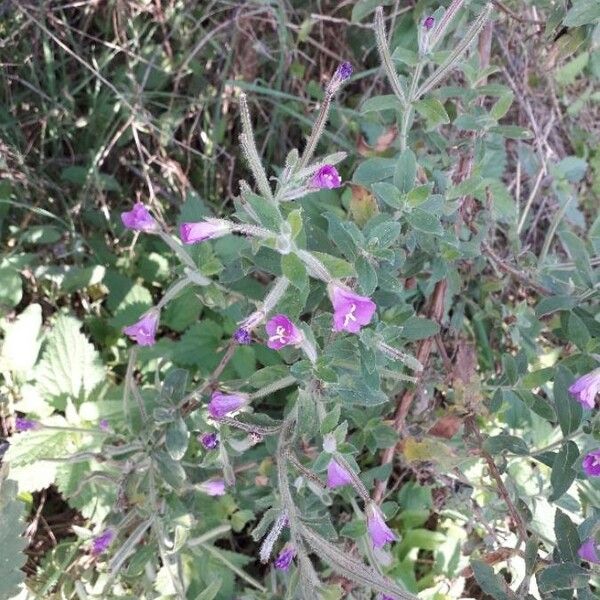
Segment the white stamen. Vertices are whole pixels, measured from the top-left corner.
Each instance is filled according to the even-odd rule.
[[[345,315],[344,320],[344,327],[347,327],[349,322],[351,321],[355,321],[357,320],[354,314],[356,310],[356,305],[352,303],[349,312]]]
[[[286,342],[285,335],[285,328],[282,326],[277,326],[275,335],[269,337],[269,341],[279,341],[283,344],[287,343]]]

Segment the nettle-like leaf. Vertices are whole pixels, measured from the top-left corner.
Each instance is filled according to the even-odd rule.
[[[45,349],[35,371],[37,386],[42,392],[54,398],[61,398],[68,397],[78,400],[86,399],[97,385],[104,381],[106,376],[106,371],[102,364],[98,353],[80,330],[82,325],[76,318],[66,315],[59,315],[48,337]]]
[[[27,559],[24,552],[27,542],[24,536],[25,527],[24,516],[25,505],[16,498],[18,490],[16,482],[6,478],[6,467],[0,473],[0,546],[1,550],[0,569],[0,600],[8,600],[17,594],[19,586],[24,579],[25,573],[21,570]]]

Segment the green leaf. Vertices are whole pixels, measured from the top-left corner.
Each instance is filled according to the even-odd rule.
[[[578,588],[586,587],[588,584],[590,572],[577,565],[570,563],[562,563],[564,564],[552,565],[545,569],[537,576],[538,588],[544,594],[566,590],[570,592]]]
[[[572,378],[569,372],[560,365],[557,369],[554,382],[554,402],[558,419],[563,435],[566,436],[577,429],[580,425],[583,413],[582,406],[569,395],[568,388]]]
[[[22,298],[22,282],[21,277],[16,269],[8,268],[0,268],[0,308],[11,309],[18,305]]]
[[[415,108],[427,121],[427,129],[430,130],[434,129],[440,125],[449,123],[450,121],[449,117],[442,103],[437,99],[433,97],[428,97],[413,104]]]
[[[554,529],[557,542],[557,546],[562,562],[579,562],[578,553],[581,542],[576,526],[567,515],[557,508],[555,515],[555,522]]]
[[[185,454],[187,450],[190,434],[184,421],[181,417],[179,417],[169,424],[166,431],[165,445],[170,457],[174,460],[179,461]]]
[[[376,198],[380,201],[395,209],[402,209],[405,204],[399,189],[394,185],[389,183],[381,182],[372,184],[372,191]]]
[[[575,0],[572,6],[567,13],[563,21],[563,24],[568,27],[576,27],[592,23],[594,23],[600,19],[600,3],[596,0]]]
[[[401,230],[401,225],[394,221],[388,221],[379,224],[370,231],[368,242],[370,244],[376,244],[382,248],[387,248],[399,237]]]
[[[492,567],[481,561],[477,560],[471,560],[471,566],[476,580],[484,593],[489,595],[496,600],[516,600],[516,596],[508,587],[505,581],[496,575]]]
[[[494,126],[489,129],[490,132],[499,134],[504,137],[510,139],[530,139],[532,135],[529,129],[514,125],[500,125],[498,126]]]
[[[5,370],[25,376],[29,376],[37,360],[41,344],[40,332],[42,323],[42,313],[40,304],[30,304],[13,322],[7,323],[4,327],[4,338],[0,355],[0,370]]]
[[[402,109],[402,106],[398,99],[395,95],[391,94],[389,95],[376,96],[365,101],[361,108],[361,112],[364,114],[371,112],[379,112],[385,110],[394,110],[398,111]]]
[[[186,474],[182,466],[174,460],[166,453],[162,451],[156,451],[153,455],[153,463],[156,468],[158,474],[166,484],[175,490],[179,490],[185,482],[186,478]]]
[[[552,405],[546,400],[528,390],[519,390],[515,392],[527,406],[530,409],[541,417],[551,422],[556,422],[556,413]]]
[[[415,154],[409,148],[399,155],[394,172],[394,184],[399,190],[403,194],[407,193],[414,188],[417,170],[417,166]]]
[[[508,93],[501,95],[490,111],[490,116],[497,120],[498,120],[505,116],[512,104],[514,99],[514,95],[512,92],[508,92]]]
[[[553,491],[549,498],[550,503],[558,500],[569,488],[575,479],[576,473],[572,466],[579,456],[579,451],[575,442],[569,440],[564,444],[556,455],[552,466],[551,481]]]
[[[431,337],[439,333],[440,329],[439,324],[432,320],[413,316],[406,320],[402,326],[401,335],[405,338],[414,341]]]
[[[355,276],[355,271],[352,265],[348,262],[340,258],[327,254],[319,252],[312,252],[325,266],[332,277],[337,278],[351,277]]]
[[[363,294],[369,296],[373,293],[377,285],[378,280],[376,271],[370,262],[362,255],[356,260],[355,267],[357,272],[359,285]]]
[[[569,296],[550,296],[542,299],[535,308],[536,316],[539,318],[560,310],[570,310],[576,306],[576,300]]]
[[[302,230],[303,224],[302,213],[301,209],[294,209],[288,214],[287,221],[291,230],[292,239],[295,239]]]
[[[422,232],[435,235],[443,235],[443,229],[439,218],[435,215],[420,209],[415,209],[406,215],[406,218],[409,224],[415,229]]]
[[[266,228],[274,232],[279,233],[283,222],[283,219],[277,207],[266,200],[261,196],[249,192],[244,194],[244,199],[251,207],[262,225]]]
[[[222,586],[222,580],[219,578],[211,581],[211,583],[197,596],[195,600],[214,600],[216,597]]]
[[[80,330],[82,323],[75,318],[67,315],[61,315],[56,319],[41,359],[35,370],[38,388],[44,393],[52,397],[60,397],[65,395],[75,399],[85,399],[96,386],[105,381],[106,371],[102,364],[98,353]]]
[[[184,398],[187,386],[188,376],[188,371],[184,369],[174,368],[167,373],[161,388],[160,398],[161,402],[169,404],[173,406],[178,406],[182,399]]]
[[[521,438],[515,436],[500,434],[502,435],[493,436],[486,439],[483,445],[484,449],[492,455],[497,455],[506,450],[518,455],[526,455],[529,450],[525,441]]]
[[[17,587],[24,581],[25,573],[21,570],[27,560],[24,550],[27,545],[27,539],[24,534],[25,530],[24,513],[25,506],[21,501],[16,499],[18,491],[17,484],[13,481],[5,478],[7,469],[5,467],[0,474],[0,548],[2,548],[2,560],[0,560],[0,599],[7,599],[19,596]]]
[[[300,290],[305,289],[309,284],[309,280],[307,272],[303,262],[298,257],[296,254],[291,253],[282,256],[281,263],[282,272],[289,280],[293,286]]]
[[[352,182],[367,186],[373,183],[379,182],[392,177],[396,168],[397,160],[389,158],[371,158],[360,164],[354,172]]]

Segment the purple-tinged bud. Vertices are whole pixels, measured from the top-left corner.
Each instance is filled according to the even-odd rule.
[[[152,309],[144,314],[139,321],[132,325],[126,327],[121,331],[142,346],[151,346],[155,344],[155,338],[158,327],[160,312],[156,309]]]
[[[435,25],[435,19],[432,15],[428,15],[423,21],[422,24],[423,28],[427,31],[431,31]]]
[[[386,524],[383,514],[376,504],[370,503],[367,507],[367,528],[374,548],[382,548],[387,542],[391,542],[397,539],[395,534]]]
[[[286,546],[280,553],[274,561],[274,565],[276,569],[281,570],[287,571],[289,568],[296,554],[296,550],[291,546]]]
[[[109,423],[107,419],[101,419],[98,425],[99,429],[104,432],[110,432],[110,427]]]
[[[91,550],[91,554],[96,557],[105,552],[111,544],[115,537],[115,532],[111,529],[107,529],[97,536],[92,539]]]
[[[221,237],[231,232],[232,228],[232,224],[226,220],[210,218],[200,222],[188,222],[180,224],[180,237],[183,243],[190,244],[199,243],[211,239]]]
[[[199,438],[200,442],[205,449],[210,450],[216,449],[219,445],[219,441],[217,433],[210,433],[209,432],[202,434]]]
[[[208,405],[208,411],[212,418],[218,420],[240,409],[247,403],[248,397],[244,394],[224,394],[219,391],[214,391],[211,397],[211,400]]]
[[[248,345],[252,343],[252,336],[250,332],[246,329],[241,327],[234,332],[233,337],[234,341],[238,344],[243,345]]]
[[[121,219],[124,226],[129,229],[138,231],[149,232],[156,232],[159,228],[158,224],[156,221],[151,215],[146,207],[141,202],[137,202],[131,211],[121,213]]]
[[[596,477],[600,476],[600,449],[591,452],[586,455],[583,460],[582,465],[583,469],[587,476],[592,477]]]
[[[342,62],[338,67],[335,72],[334,77],[338,78],[342,82],[350,78],[353,72],[353,68],[350,62]]]
[[[290,345],[297,346],[301,344],[304,338],[302,333],[292,322],[287,316],[280,314],[270,319],[265,326],[268,336],[267,346],[272,349],[278,350],[285,346]]]
[[[369,324],[376,309],[376,305],[370,298],[361,296],[344,287],[336,284],[331,284],[328,290],[334,311],[333,322],[333,332],[346,331],[352,333],[358,333],[362,327]]]
[[[199,484],[199,489],[203,492],[210,496],[223,496],[226,492],[226,487],[224,479],[211,479]]]
[[[596,564],[600,564],[600,558],[598,554],[597,546],[596,542],[594,538],[588,538],[580,547],[578,551],[578,556],[582,559],[588,562]]]
[[[595,399],[600,389],[600,368],[598,368],[580,377],[569,387],[569,392],[583,407],[591,409],[595,408]]]
[[[322,166],[315,172],[310,181],[310,187],[314,189],[332,189],[340,187],[342,182],[341,178],[336,168],[332,165],[327,164]]]
[[[34,430],[38,430],[41,426],[39,422],[21,417],[15,417],[15,430],[18,432],[24,432]]]
[[[352,478],[348,471],[343,467],[333,458],[329,463],[327,471],[327,486],[332,489],[338,487],[348,485],[352,483]]]

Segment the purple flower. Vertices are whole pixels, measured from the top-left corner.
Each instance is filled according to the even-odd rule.
[[[352,75],[353,69],[352,65],[348,62],[342,62],[338,67],[335,72],[334,77],[338,78],[340,81],[344,81],[348,79]]]
[[[213,418],[217,420],[229,414],[238,410],[247,403],[247,396],[243,394],[224,394],[220,391],[216,391],[212,394],[210,403],[208,405],[208,412]]]
[[[341,178],[336,168],[332,165],[325,164],[315,172],[310,181],[310,187],[317,189],[332,189],[340,187],[342,182]]]
[[[292,322],[288,317],[282,314],[278,314],[269,320],[265,326],[268,337],[267,346],[272,349],[278,350],[287,345],[299,345],[303,339],[303,334]]]
[[[227,221],[219,219],[207,218],[206,220],[198,222],[188,222],[180,224],[180,237],[184,244],[189,244],[198,243],[225,235],[231,231],[231,224]]]
[[[91,552],[92,556],[97,556],[105,552],[108,548],[114,539],[116,534],[112,529],[107,529],[97,536],[92,539]]]
[[[288,546],[282,550],[274,561],[274,565],[276,569],[287,571],[293,560],[296,554],[295,548]]]
[[[206,432],[200,436],[200,442],[204,448],[208,450],[212,450],[218,447],[219,443],[218,435],[215,433],[210,433]]]
[[[223,496],[226,492],[226,488],[225,483],[223,479],[211,479],[204,482],[199,485],[199,489],[205,493],[210,496]]]
[[[124,226],[129,229],[134,230],[148,232],[153,232],[158,230],[158,224],[154,218],[151,215],[146,207],[141,202],[137,202],[131,211],[121,213],[121,219]]]
[[[327,486],[330,488],[334,488],[344,486],[352,483],[352,479],[351,476],[346,469],[339,464],[334,458],[329,463],[327,471]]]
[[[600,476],[600,449],[591,452],[586,455],[582,462],[583,469],[587,476],[594,477]]]
[[[570,394],[583,406],[592,410],[595,406],[595,398],[600,390],[600,368],[598,368],[577,379],[569,388]]]
[[[333,324],[333,330],[337,332],[342,331],[346,331],[352,333],[358,333],[362,327],[369,324],[376,309],[375,303],[369,298],[358,295],[349,290],[335,284],[329,287],[329,295],[334,309]]]
[[[104,419],[103,419],[99,422],[98,426],[101,431],[105,432],[109,432],[110,430],[110,426],[108,420]]]
[[[144,314],[138,322],[132,325],[123,328],[123,332],[141,346],[151,346],[155,344],[155,336],[157,331],[159,320],[159,311],[155,309],[152,309]]]
[[[372,503],[367,506],[367,528],[373,544],[373,548],[381,548],[388,542],[396,541],[396,536],[393,531],[389,528],[385,522],[383,514],[375,504]]]
[[[429,15],[424,19],[422,24],[424,29],[429,32],[435,25],[435,19],[433,16]]]
[[[40,429],[40,424],[36,421],[28,419],[21,417],[15,417],[15,428],[17,432],[24,432],[28,431]]]
[[[252,343],[252,338],[251,334],[246,328],[240,327],[233,333],[233,338],[235,342],[241,345],[248,345]]]
[[[600,558],[598,555],[596,542],[594,538],[588,538],[580,547],[578,551],[579,557],[591,563],[600,564]]]

